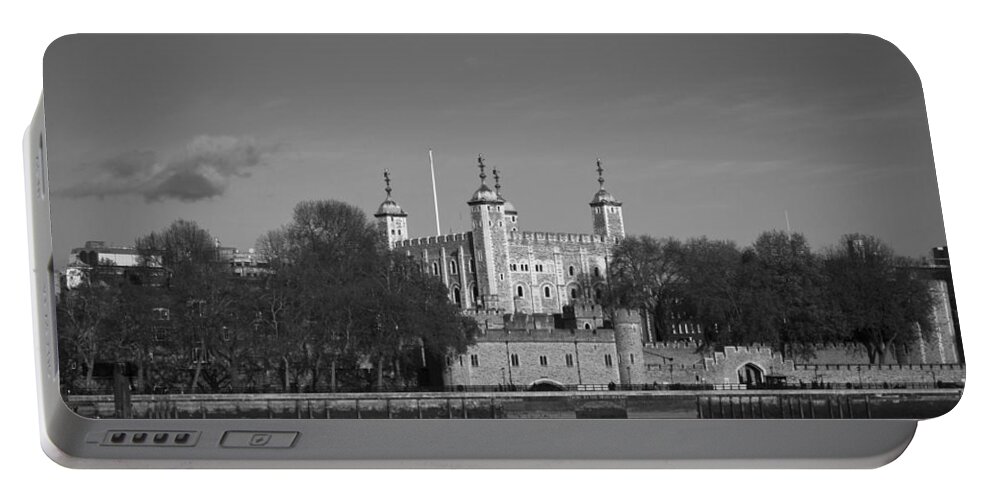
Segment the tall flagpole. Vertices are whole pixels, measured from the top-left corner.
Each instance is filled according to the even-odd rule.
[[[433,193],[435,214],[436,224],[436,232],[438,236],[441,236],[440,224],[437,195],[435,176],[434,166],[433,161],[433,153],[431,149],[429,149],[429,156],[431,176],[432,187]]]

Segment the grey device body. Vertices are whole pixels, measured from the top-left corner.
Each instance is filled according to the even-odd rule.
[[[71,411],[60,397],[55,324],[53,252],[46,166],[44,105],[42,101],[24,137],[33,313],[42,448],[56,463],[78,468],[209,467],[780,467],[852,468],[881,466],[899,456],[912,439],[918,423],[913,420],[618,420],[403,420],[163,419],[87,419]],[[148,443],[123,445],[111,441],[114,434],[148,433]],[[183,444],[154,445],[155,435],[188,435]]]

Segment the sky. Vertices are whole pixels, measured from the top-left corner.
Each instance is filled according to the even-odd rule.
[[[179,218],[195,220],[226,245],[247,250],[263,232],[289,222],[293,206],[301,200],[334,199],[354,204],[371,215],[384,198],[383,169],[391,172],[394,199],[407,211],[410,237],[436,234],[427,150],[433,148],[442,233],[469,230],[467,200],[479,184],[476,155],[501,171],[502,194],[519,209],[521,230],[592,233],[589,202],[597,188],[595,160],[602,158],[607,189],[622,202],[627,233],[684,238],[703,235],[747,245],[766,229],[786,229],[786,212],[792,229],[804,233],[815,249],[836,243],[844,233],[876,234],[904,255],[917,256],[946,243],[920,79],[909,61],[890,43],[869,36],[609,36],[105,36],[75,35],[55,41],[45,57],[45,103],[56,266],[64,265],[70,250],[91,239],[124,245]]]

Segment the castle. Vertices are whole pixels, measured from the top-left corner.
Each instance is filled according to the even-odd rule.
[[[445,284],[454,303],[468,311],[558,314],[565,307],[582,298],[595,300],[598,283],[602,282],[612,247],[625,235],[622,206],[604,187],[602,164],[597,160],[600,187],[590,203],[594,230],[592,234],[576,234],[520,231],[518,210],[502,196],[498,170],[493,169],[494,188],[487,186],[484,158],[478,157],[480,185],[468,200],[472,229],[466,232],[422,238],[408,238],[406,213],[392,197],[387,173],[387,196],[374,215],[389,246],[421,261],[426,272],[437,277]]]
[[[445,286],[453,303],[479,322],[481,333],[465,354],[449,357],[444,375],[446,386],[511,386],[550,389],[602,390],[617,384],[628,386],[663,386],[667,384],[707,384],[736,388],[777,380],[789,383],[855,383],[864,384],[963,383],[966,370],[959,353],[947,283],[936,279],[933,288],[940,301],[935,313],[939,327],[936,338],[903,355],[904,364],[871,366],[857,345],[820,345],[812,364],[798,364],[763,346],[731,346],[710,354],[701,353],[692,340],[664,344],[656,343],[638,311],[616,311],[607,319],[598,304],[613,248],[625,235],[622,203],[605,189],[603,162],[596,160],[599,187],[589,204],[593,222],[593,234],[520,231],[519,211],[501,193],[499,171],[493,169],[493,189],[486,184],[486,166],[482,157],[477,158],[480,184],[468,201],[471,224],[470,231],[429,237],[408,238],[407,214],[392,197],[389,173],[384,171],[387,195],[373,216],[389,247],[419,261],[425,272],[438,278]]]

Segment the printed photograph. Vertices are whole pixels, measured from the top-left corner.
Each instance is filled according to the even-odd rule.
[[[477,419],[563,418],[814,419],[932,418],[953,409],[965,386],[965,363],[921,81],[900,50],[880,38],[855,35],[411,35],[123,36],[77,35],[57,40],[45,57],[45,96],[60,388],[68,408],[88,418]]]

